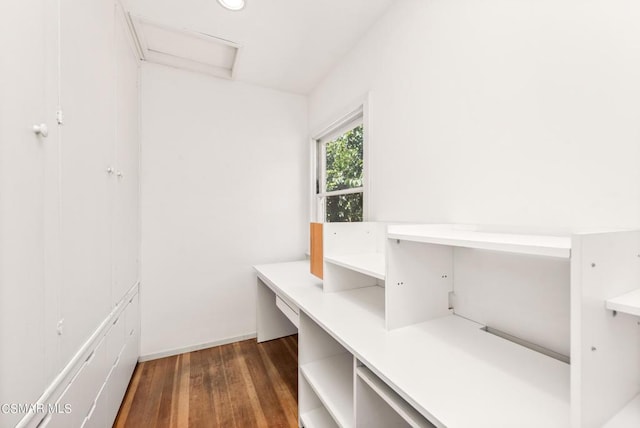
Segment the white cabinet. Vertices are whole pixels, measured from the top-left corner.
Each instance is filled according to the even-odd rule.
[[[107,356],[110,367],[116,363],[126,343],[127,336],[126,331],[126,321],[124,312],[121,312],[112,320],[106,340]]]
[[[55,98],[46,90],[46,73],[55,70],[55,62],[50,62],[48,41],[55,40],[55,31],[51,31],[51,2],[44,0],[27,0],[17,2],[0,2],[0,26],[2,33],[0,48],[2,55],[0,70],[0,334],[2,341],[0,348],[0,403],[30,403],[35,401],[46,385],[48,360],[43,350],[47,335],[44,326],[48,318],[50,301],[46,292],[47,275],[44,249],[46,230],[45,203],[48,181],[51,177],[47,169],[48,162],[55,152],[57,133],[52,121],[55,116],[49,105],[55,105]],[[0,413],[0,426],[13,426],[21,415]],[[51,128],[48,137],[35,134],[32,126],[44,124]]]
[[[138,64],[131,47],[124,14],[116,0],[83,1],[69,0],[60,2],[60,108],[62,115],[60,161],[60,247],[62,274],[60,297],[60,319],[64,319],[64,332],[61,336],[61,361],[66,362],[112,308],[138,280],[139,216],[138,168],[139,152],[138,129]]]
[[[107,417],[107,402],[105,399],[105,392],[107,383],[103,383],[89,413],[83,422],[81,428],[100,428],[104,427],[107,428],[111,426],[110,424],[106,423]]]
[[[115,22],[116,77],[115,81],[116,109],[114,180],[115,184],[113,211],[113,280],[112,303],[116,303],[138,279],[140,230],[139,199],[139,168],[140,150],[138,126],[139,120],[138,89],[138,62],[136,58],[132,41],[129,35],[124,13],[119,4],[116,4],[117,10]]]
[[[115,114],[116,98],[114,72],[115,57],[114,46],[114,2],[110,0],[99,0],[88,2],[80,0],[65,0],[60,3],[60,107],[63,113],[64,125],[60,127],[62,143],[60,153],[60,205],[62,270],[61,313],[65,326],[61,339],[62,361],[68,361],[110,310],[111,289],[112,247],[112,195],[115,175],[107,171],[114,168]]]
[[[72,377],[64,389],[61,395],[52,406],[59,410],[46,416],[41,426],[49,428],[62,427],[79,427],[83,425],[84,421],[94,413],[96,401],[96,397],[100,394],[104,380],[110,370],[106,360],[106,346],[104,338],[89,353],[83,360],[78,370]]]
[[[65,405],[69,405],[72,410],[66,417],[67,426],[81,426],[94,408],[95,400],[99,393],[110,368],[106,361],[105,343],[102,339],[97,347],[91,352],[79,372],[73,379],[59,402]]]
[[[138,292],[137,287],[133,287],[110,315],[104,328],[97,336],[94,343],[85,350],[83,358],[71,370],[67,384],[61,386],[60,394],[51,396],[43,405],[60,410],[47,415],[38,427],[56,428],[61,427],[112,427],[138,359],[139,337],[138,321],[139,317]],[[39,420],[33,419],[28,426],[36,426]]]
[[[123,345],[111,370],[108,381],[106,385],[107,415],[107,425],[111,426],[114,422],[126,391],[138,358],[139,346],[139,328],[131,328],[131,324],[126,320],[137,320],[139,316],[138,298],[136,294],[127,306],[121,316],[123,323],[126,327]]]
[[[128,28],[118,0],[60,1],[27,0],[23,2],[4,2],[0,8],[0,20],[9,37],[2,38],[2,52],[7,60],[0,69],[0,234],[0,331],[3,341],[0,352],[0,403],[53,403],[68,385],[68,399],[76,399],[74,384],[86,393],[79,399],[76,416],[93,420],[95,411],[105,407],[91,407],[107,374],[87,375],[99,358],[108,360],[107,337],[98,354],[96,338],[105,334],[104,326],[120,308],[126,295],[138,282],[139,215],[138,202],[138,63],[128,39]],[[0,426],[32,425],[43,413],[0,415]],[[79,371],[79,365],[85,364],[79,354],[95,350],[94,361]],[[65,415],[51,414],[46,423],[65,423]],[[127,371],[130,376],[132,355],[138,353],[136,344],[127,356]],[[77,381],[67,385],[71,373],[85,373]],[[121,346],[127,342],[123,318]],[[85,419],[77,419],[71,425],[80,427]],[[92,400],[87,410],[84,400]]]

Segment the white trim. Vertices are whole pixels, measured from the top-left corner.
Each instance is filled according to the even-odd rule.
[[[196,345],[188,346],[145,355],[141,355],[138,360],[140,362],[144,362],[158,359],[177,355],[214,347],[256,338],[257,334],[255,332],[247,334],[211,342],[208,342]]]
[[[133,36],[136,38],[138,51],[141,60],[144,61],[163,65],[212,75],[216,77],[232,80],[235,78],[235,71],[242,48],[240,44],[220,37],[205,33],[182,28],[173,27],[144,18],[138,15],[128,14],[133,31]],[[145,26],[151,27],[155,27],[164,31],[198,39],[206,42],[228,47],[234,49],[234,56],[229,68],[218,66],[166,52],[154,50],[149,47],[144,29]]]
[[[351,188],[338,190],[334,191],[330,191],[316,194],[317,197],[320,198],[327,197],[344,195],[349,194],[363,193],[364,191],[364,186],[359,186],[361,187],[357,187]]]
[[[371,221],[370,214],[369,203],[371,192],[371,152],[372,132],[371,111],[372,97],[371,92],[368,92],[362,102],[363,112],[362,123],[364,131],[363,136],[363,217],[363,221]]]
[[[362,108],[367,105],[369,101],[369,93],[367,93],[349,103],[343,108],[337,111],[336,114],[331,115],[331,121],[327,122],[311,133],[314,140],[320,139],[342,124],[354,119],[358,115],[363,113],[367,109]]]
[[[310,173],[310,221],[325,223],[325,213],[321,212],[323,207],[320,201],[323,197],[343,194],[358,193],[363,193],[363,221],[369,221],[370,163],[371,121],[370,117],[371,107],[371,91],[350,104],[342,110],[344,114],[333,116],[339,118],[328,123],[312,134],[310,141],[310,160],[311,164]],[[324,187],[326,180],[322,176],[319,193],[316,192],[316,186],[318,162],[325,159],[318,159],[318,144],[326,141],[328,137],[332,137],[348,125],[353,124],[362,124],[364,129],[363,138],[363,186],[343,191],[326,192]],[[324,164],[321,168],[324,172]]]
[[[347,116],[336,122],[335,126],[319,137],[315,139],[318,142],[323,143],[327,143],[332,141],[344,134],[345,132],[363,124],[363,110],[361,105],[358,109]]]
[[[124,29],[132,54],[135,58],[137,63],[140,63],[143,57],[141,48],[138,41],[131,19],[131,15],[127,12],[123,5],[121,0],[117,0],[115,6],[116,19],[120,19],[124,25]]]

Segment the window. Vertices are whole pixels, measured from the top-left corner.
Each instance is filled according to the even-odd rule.
[[[364,130],[362,108],[360,108],[334,126],[321,137],[316,140],[316,198],[317,220],[327,222],[356,222],[364,220]]]

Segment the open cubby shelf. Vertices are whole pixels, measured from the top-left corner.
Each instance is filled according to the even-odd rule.
[[[325,406],[329,413],[333,416],[340,426],[349,426],[353,411],[353,387],[352,383],[353,371],[353,357],[349,354],[345,353],[310,363],[307,363],[300,366],[300,371]]]
[[[364,409],[358,409],[360,413],[376,413],[374,418],[384,419],[383,423],[377,423],[383,427],[391,425],[396,426],[402,424],[397,422],[402,419],[407,426],[419,428],[431,428],[435,425],[432,424],[370,370],[365,366],[361,366],[356,369],[357,379],[361,380],[371,389],[372,393],[376,394],[379,400],[369,399],[377,409],[373,410],[369,406],[363,405]],[[370,418],[370,414],[364,414],[363,418]],[[373,425],[374,421],[367,421],[367,425]],[[390,419],[394,422],[386,423]],[[386,407],[381,403],[386,403]]]

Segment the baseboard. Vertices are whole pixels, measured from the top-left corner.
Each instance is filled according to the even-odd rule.
[[[138,360],[140,362],[144,362],[177,355],[200,350],[228,344],[245,340],[256,338],[257,336],[255,332],[248,334],[205,343],[185,347],[177,348],[160,352],[140,356]]]

